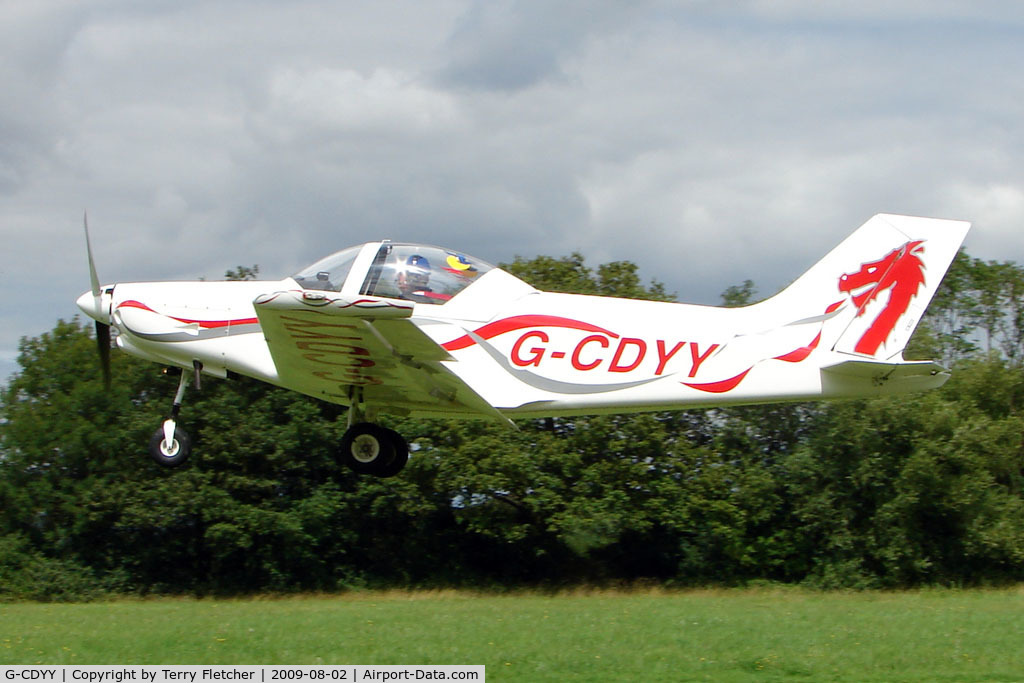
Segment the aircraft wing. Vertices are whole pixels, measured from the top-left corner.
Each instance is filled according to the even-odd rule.
[[[448,353],[425,334],[409,319],[414,309],[411,302],[367,296],[347,298],[336,293],[313,290],[293,290],[261,295],[253,303],[282,385],[331,402],[349,404],[360,390],[365,404],[381,407],[387,412],[428,415],[473,414],[509,421],[441,362],[452,360]]]

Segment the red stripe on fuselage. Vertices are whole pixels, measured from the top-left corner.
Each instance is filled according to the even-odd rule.
[[[203,320],[183,318],[172,316],[164,316],[185,324],[197,324],[204,329],[213,329],[235,325],[258,324],[258,318],[233,319],[229,320]],[[148,306],[136,300],[127,300],[120,303],[117,308],[135,308],[153,313],[159,315],[165,315],[159,313]]]
[[[580,321],[557,316],[539,315],[522,315],[503,319],[489,323],[475,330],[474,334],[484,339],[489,339],[507,332],[533,327],[556,327],[579,330],[604,334],[613,339],[617,339],[619,335],[597,326]],[[469,335],[464,335],[442,345],[447,351],[454,351],[468,348],[477,342]]]

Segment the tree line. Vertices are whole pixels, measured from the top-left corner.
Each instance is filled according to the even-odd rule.
[[[333,458],[346,424],[345,409],[251,380],[210,381],[190,396],[183,417],[198,445],[187,467],[164,470],[145,456],[149,437],[168,409],[177,382],[150,363],[114,353],[112,388],[105,391],[90,327],[75,319],[20,343],[19,368],[0,396],[0,599],[79,600],[106,594],[233,594],[266,591],[336,591],[366,587],[506,587],[651,582],[678,586],[776,581],[829,588],[903,587],[936,584],[972,585],[1024,581],[1024,307],[1024,268],[1012,263],[985,262],[960,253],[911,343],[908,357],[939,358],[954,368],[953,378],[939,391],[888,398],[613,416],[519,420],[516,431],[487,422],[383,418],[385,425],[411,437],[408,467],[394,480],[355,476]],[[517,259],[504,267],[541,289],[673,300],[662,284],[643,282],[634,263],[614,262],[590,268],[578,253],[560,258]],[[748,281],[722,293],[729,306],[750,303],[756,288]],[[228,275],[242,278],[256,269],[239,268]]]

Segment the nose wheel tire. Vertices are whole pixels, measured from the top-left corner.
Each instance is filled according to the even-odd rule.
[[[166,467],[177,467],[185,463],[191,454],[191,444],[189,436],[185,431],[175,427],[173,439],[169,445],[166,439],[164,430],[161,426],[153,435],[150,440],[149,449],[150,456],[158,463]]]
[[[339,457],[342,463],[357,473],[374,475],[380,477],[391,477],[397,475],[404,467],[408,459],[408,446],[404,438],[395,431],[370,423],[359,423],[352,426],[342,438]]]

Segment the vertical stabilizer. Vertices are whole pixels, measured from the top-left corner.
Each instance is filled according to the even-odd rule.
[[[869,221],[868,225],[875,224],[878,239],[869,252],[865,252],[841,274],[838,284],[839,293],[849,296],[852,318],[834,346],[834,351],[879,360],[900,360],[904,349],[963,241],[970,226],[967,222],[881,214]]]
[[[770,307],[774,318],[799,318],[816,313],[827,320],[819,346],[859,358],[880,361],[901,360],[901,354],[971,226],[968,222],[885,214],[878,214],[871,218],[790,286],[762,304]]]

